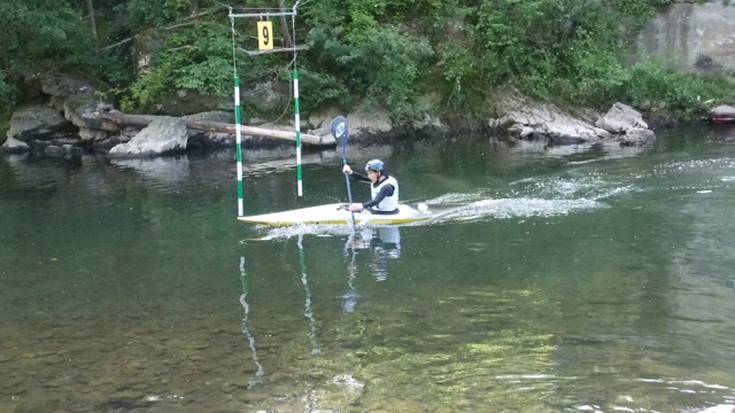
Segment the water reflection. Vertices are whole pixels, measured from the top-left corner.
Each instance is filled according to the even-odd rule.
[[[162,186],[166,188],[173,186],[177,186],[190,180],[190,165],[189,156],[185,155],[164,157],[148,158],[116,159],[110,159],[111,164],[119,167],[124,170],[131,170],[140,174],[154,183],[154,186]]]
[[[371,262],[370,266],[373,278],[377,281],[386,281],[390,273],[390,261],[401,258],[401,243],[399,227],[380,227],[378,228],[364,228],[359,232],[351,235],[348,241],[351,250],[368,250],[371,254]]]
[[[357,233],[353,232],[348,238],[344,248],[344,256],[349,259],[347,267],[347,280],[348,290],[342,297],[343,301],[342,308],[344,313],[353,313],[356,308],[358,299],[360,296],[355,286],[355,282],[358,272],[358,268],[356,260],[355,237]]]
[[[349,259],[347,266],[347,283],[348,289],[342,297],[343,301],[342,308],[344,313],[354,313],[360,296],[355,286],[355,281],[359,272],[356,258],[359,250],[367,251],[371,254],[370,264],[371,274],[376,281],[383,282],[388,279],[390,272],[390,261],[399,259],[401,255],[401,241],[399,227],[381,227],[379,228],[364,228],[360,231],[350,234],[344,248],[344,256]]]
[[[307,319],[309,324],[309,336],[312,346],[311,355],[319,355],[321,352],[316,336],[316,320],[314,316],[312,305],[312,295],[309,287],[305,261],[305,255],[303,245],[303,234],[300,234],[298,238],[297,244],[299,252],[299,260],[301,275],[301,282],[303,286],[305,295],[304,311],[304,315]]]
[[[247,275],[245,268],[245,261],[244,257],[240,257],[240,275],[242,291],[239,301],[243,308],[244,314],[242,322],[242,334],[246,337],[251,353],[253,362],[256,367],[256,371],[249,381],[248,386],[249,388],[261,382],[264,375],[264,369],[258,358],[255,339],[249,328],[248,320],[250,312],[250,307],[247,301],[248,291],[249,293]]]

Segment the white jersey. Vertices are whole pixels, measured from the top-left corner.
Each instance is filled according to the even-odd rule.
[[[371,185],[371,196],[374,200],[378,194],[383,187],[387,185],[392,185],[394,189],[393,195],[385,197],[379,204],[373,207],[373,209],[381,211],[393,211],[398,208],[399,200],[399,189],[397,180],[391,176],[388,176],[388,178],[384,180],[377,185]]]

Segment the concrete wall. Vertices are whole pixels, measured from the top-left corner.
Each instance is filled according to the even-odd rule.
[[[699,72],[718,72],[735,73],[735,4],[727,6],[720,1],[701,4],[679,3],[663,8],[641,33],[637,41],[638,59],[653,57],[666,61],[676,68]]]

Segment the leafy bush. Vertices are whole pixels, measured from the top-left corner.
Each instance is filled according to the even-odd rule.
[[[352,104],[350,92],[341,80],[332,75],[320,73],[322,72],[308,68],[299,68],[300,86],[300,100],[302,112],[307,113],[322,106],[329,104],[335,104],[342,107],[348,107]]]
[[[177,17],[183,16],[190,12],[191,1],[187,0],[129,0],[119,4],[114,7],[115,12],[119,14],[127,17],[124,24],[125,30],[135,33],[153,27],[159,27],[168,23],[175,21]]]
[[[302,108],[306,112],[324,105],[338,105],[349,111],[360,104],[387,109],[395,122],[408,122],[423,113],[419,94],[431,94],[434,102],[445,102],[452,111],[480,108],[489,90],[510,81],[529,95],[550,100],[605,107],[617,99],[640,107],[671,111],[677,116],[691,117],[704,108],[704,102],[732,98],[732,87],[723,87],[720,79],[680,74],[653,63],[625,68],[631,40],[659,7],[671,4],[675,0],[623,0],[612,2],[579,0],[321,0],[303,2],[296,28],[298,38],[312,47],[299,56]],[[112,43],[140,33],[162,41],[152,44],[150,68],[137,79],[128,43],[112,51],[96,55],[83,2],[36,0],[0,0],[0,24],[5,29],[0,54],[0,108],[11,106],[18,97],[13,83],[26,69],[52,67],[98,77],[112,84],[121,96],[124,110],[151,108],[173,90],[195,91],[207,95],[230,96],[232,87],[231,36],[229,24],[223,12],[190,19],[194,5],[214,11],[222,8],[222,4],[213,0],[128,0],[121,2],[97,1],[98,30],[104,42]],[[271,80],[288,83],[290,54],[275,54],[248,58],[238,55],[238,73],[245,85]],[[247,7],[273,7],[274,0],[248,0]]]
[[[489,83],[495,85],[510,81],[518,83],[527,93],[542,97],[559,96],[558,87],[565,84],[583,82],[593,83],[610,68],[618,73],[620,64],[616,56],[619,50],[615,35],[611,36],[617,29],[614,14],[601,3],[592,3],[582,0],[520,2],[513,0],[484,0],[479,11],[476,27]]]
[[[52,59],[56,61],[63,61],[66,57],[80,53],[90,44],[87,34],[87,25],[80,12],[63,0],[51,2],[40,0],[5,0],[0,3],[0,25],[3,29],[3,43],[0,49],[0,65],[6,69],[17,70],[39,61]]]
[[[353,78],[361,81],[365,88],[365,96],[368,102],[383,105],[388,109],[394,121],[405,122],[416,116],[417,112],[421,110],[417,105],[415,98],[416,81],[426,67],[426,61],[432,55],[432,50],[425,40],[411,37],[386,28],[367,30],[353,46],[352,51],[345,58],[351,61],[350,73]]]
[[[119,62],[117,58],[97,55],[89,27],[89,20],[82,15],[83,8],[64,0],[50,2],[42,0],[5,0],[0,3],[0,25],[3,29],[3,40],[0,49],[0,71],[4,72],[0,87],[0,104],[13,105],[13,97],[20,99],[15,90],[14,81],[21,79],[23,74],[29,70],[38,71],[49,69],[58,69],[113,81],[119,83],[129,81],[130,76]]]
[[[128,110],[135,108],[149,108],[172,90],[181,89],[193,91],[206,95],[226,96],[231,92],[232,75],[231,48],[231,43],[224,26],[215,24],[200,24],[177,33],[166,40],[166,46],[154,58],[151,70],[132,84],[129,95],[123,99],[123,109]]]
[[[700,76],[678,72],[665,68],[661,65],[654,62],[648,62],[631,68],[629,78],[621,88],[622,92],[620,98],[629,102],[635,106],[656,112],[662,110],[680,119],[692,119],[705,113],[715,102],[735,98],[732,86],[723,77],[716,77]]]
[[[369,2],[352,0],[343,3],[332,0],[321,3],[307,10],[307,19],[313,27],[309,34],[316,48],[310,53],[312,60],[336,79],[349,86],[350,94],[363,97],[366,104],[385,107],[395,122],[407,122],[421,111],[416,99],[418,81],[426,70],[433,51],[426,37],[410,33],[408,28],[392,25],[387,22],[400,20],[402,15],[416,12],[413,8],[416,2],[408,0],[382,0]]]
[[[13,87],[6,81],[3,71],[0,71],[0,118],[6,113],[10,111],[11,108],[15,101],[15,91]]]

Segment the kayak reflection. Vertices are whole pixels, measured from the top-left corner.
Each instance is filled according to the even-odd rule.
[[[345,257],[349,259],[347,275],[348,290],[343,296],[343,311],[347,313],[353,313],[356,309],[359,296],[355,284],[358,272],[358,267],[356,263],[356,257],[359,251],[368,251],[371,255],[369,267],[374,280],[380,282],[387,281],[390,274],[390,262],[400,258],[401,252],[400,232],[398,227],[382,227],[378,228],[365,228],[350,235],[345,246]]]

